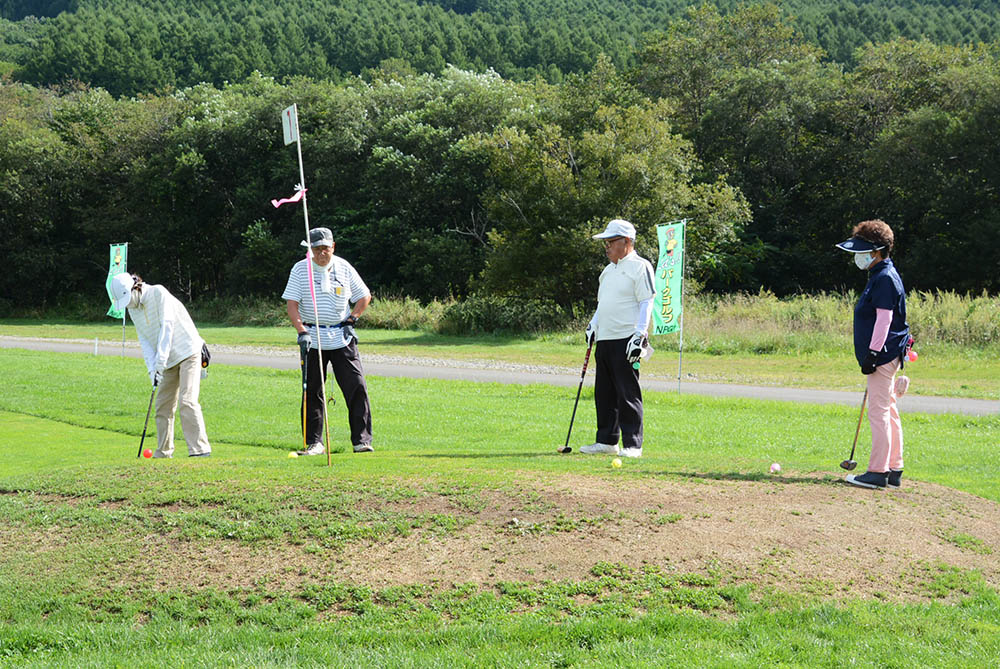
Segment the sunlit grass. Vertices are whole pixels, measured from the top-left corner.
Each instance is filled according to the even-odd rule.
[[[139,360],[0,349],[0,530],[6,549],[0,559],[0,660],[30,666],[660,666],[683,663],[701,666],[832,665],[854,651],[863,635],[866,662],[892,666],[904,646],[907,659],[927,666],[988,665],[1000,650],[1000,599],[977,572],[940,565],[914,565],[912,577],[931,598],[961,603],[906,605],[859,600],[833,604],[807,594],[793,595],[725,581],[724,574],[688,574],[599,562],[584,579],[551,578],[532,583],[424,583],[375,587],[330,580],[290,563],[282,579],[229,588],[189,581],[170,587],[157,585],[171,568],[169,546],[299,547],[302,555],[335,559],[341,546],[382,544],[410,536],[446,535],[460,530],[483,509],[488,489],[512,496],[529,495],[519,481],[565,475],[633,480],[688,479],[692,474],[762,480],[771,461],[780,461],[786,472],[835,472],[853,437],[854,408],[646,393],[647,440],[643,459],[613,472],[604,458],[559,455],[574,396],[567,388],[370,377],[377,452],[370,457],[337,452],[330,468],[323,457],[288,459],[285,454],[298,445],[298,379],[295,371],[218,366],[204,383],[202,401],[214,450],[212,458],[188,460],[178,434],[177,457],[169,462],[135,459],[149,388]],[[907,477],[932,481],[1000,500],[996,439],[1000,418],[907,415]],[[611,522],[565,509],[537,532]],[[581,401],[573,444],[586,443],[595,430],[590,392]],[[336,445],[347,452],[346,417],[338,404],[331,423]],[[451,501],[449,512],[428,512],[408,503],[441,494]],[[947,540],[973,551],[983,547],[972,535],[954,534]],[[145,556],[140,548],[153,536],[165,545],[159,555]],[[678,523],[677,514],[663,513],[660,523]]]

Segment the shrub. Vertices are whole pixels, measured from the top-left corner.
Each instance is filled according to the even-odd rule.
[[[435,330],[443,313],[445,312],[447,305],[436,300],[424,305],[414,298],[408,297],[380,298],[376,297],[364,313],[364,327],[383,329],[416,330]]]
[[[279,299],[259,297],[239,297],[237,298],[204,298],[186,306],[195,323],[213,323],[231,326],[277,326],[289,324],[285,301]]]
[[[437,327],[439,333],[451,335],[505,333],[535,333],[558,330],[567,326],[572,319],[572,314],[568,312],[553,302],[544,300],[485,295],[474,295],[461,302],[456,302],[445,308]]]

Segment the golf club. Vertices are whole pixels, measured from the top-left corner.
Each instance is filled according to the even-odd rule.
[[[850,455],[848,459],[841,462],[839,466],[843,469],[850,471],[856,469],[857,463],[854,459],[855,450],[860,430],[861,423],[864,415],[865,408],[867,397],[867,387],[866,389],[863,398],[855,436]]]
[[[569,445],[570,437],[579,401],[581,395],[582,387],[585,375],[589,362],[593,345],[592,339],[587,349],[582,369],[580,381],[577,392],[565,445],[557,451],[560,453],[569,453],[573,450]]]
[[[308,350],[306,346],[300,346],[300,364],[302,379],[302,425],[303,453],[308,447],[306,440],[306,412],[307,390],[307,368],[306,363]]]
[[[144,440],[146,434],[154,396],[155,395],[158,379],[154,380],[154,381],[148,407],[143,430],[137,455],[137,458],[140,458],[142,453]]]

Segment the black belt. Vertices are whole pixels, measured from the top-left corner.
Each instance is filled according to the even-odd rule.
[[[331,328],[335,329],[337,328],[341,328],[343,324],[327,325],[322,325],[324,324],[316,325],[317,324],[303,322],[303,325],[308,327]]]

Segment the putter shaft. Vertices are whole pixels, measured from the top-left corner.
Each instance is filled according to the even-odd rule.
[[[864,414],[867,398],[867,387],[864,393],[855,435],[854,440],[849,458],[841,463],[840,464],[841,468],[849,471],[854,469],[856,466],[856,462],[854,461],[854,457],[856,446],[860,432],[861,425]]]
[[[557,449],[559,453],[568,453],[573,450],[569,445],[570,438],[576,414],[584,380],[590,357],[593,346],[592,340],[588,346],[585,356],[575,401],[565,445],[561,449]]]

